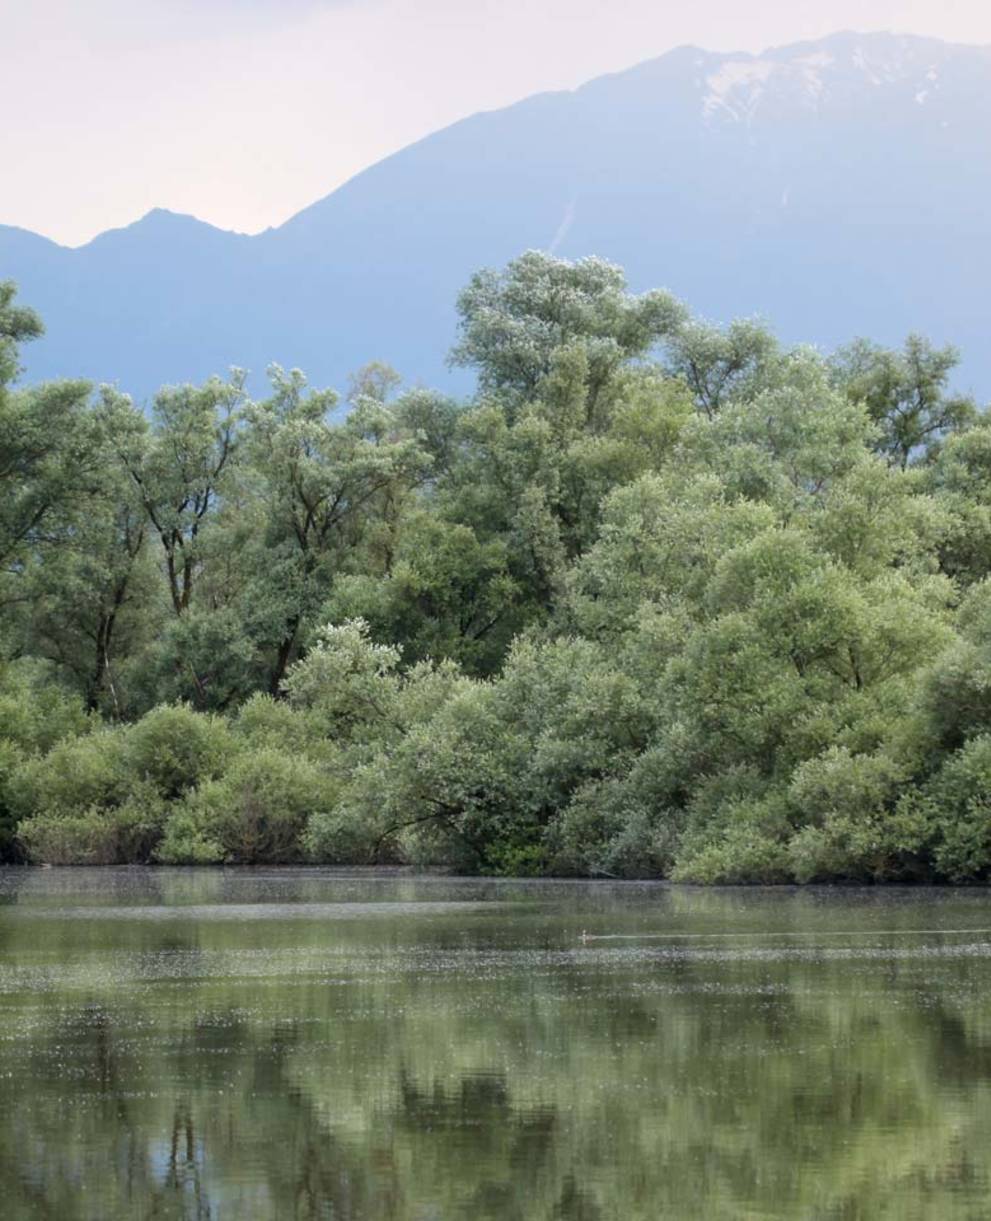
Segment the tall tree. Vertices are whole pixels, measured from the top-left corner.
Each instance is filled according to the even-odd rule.
[[[487,270],[476,273],[458,299],[459,339],[450,357],[453,364],[478,369],[480,390],[501,397],[511,411],[529,399],[538,397],[541,384],[551,373],[562,349],[576,347],[584,354],[583,386],[586,412],[593,417],[600,396],[614,371],[627,360],[644,356],[665,336],[672,333],[685,318],[684,308],[666,292],[656,291],[637,296],[629,293],[622,269],[599,258],[586,258],[573,263],[531,250],[499,272]]]
[[[879,429],[878,449],[894,464],[904,469],[910,462],[926,460],[945,435],[965,428],[976,419],[977,409],[972,397],[949,391],[950,376],[961,358],[953,346],[936,347],[926,338],[912,333],[901,351],[881,347],[864,339],[858,339],[835,354],[832,363],[836,381],[851,399],[863,402]]]
[[[165,387],[154,399],[150,429],[132,428],[119,440],[118,455],[134,484],[150,526],[161,545],[171,604],[177,617],[189,609],[202,560],[202,538],[236,456],[239,420],[246,401],[244,373],[236,369],[227,382],[213,377],[202,386]]]
[[[97,486],[100,461],[99,430],[89,409],[90,385],[81,381],[63,381],[22,389],[13,384],[20,371],[18,360],[19,343],[39,337],[43,329],[35,312],[14,304],[14,286],[6,281],[0,284],[0,603],[9,603],[22,597],[16,582],[40,551],[62,539],[74,514],[85,512],[85,502]]]
[[[247,443],[250,470],[245,476],[256,505],[260,532],[255,540],[256,618],[273,651],[268,663],[268,688],[278,695],[283,679],[336,574],[347,569],[358,547],[369,540],[369,527],[379,507],[426,479],[430,469],[430,458],[411,435],[400,430],[396,413],[384,404],[364,395],[341,422],[329,418],[338,400],[332,391],[311,391],[299,371],[286,372],[276,367],[271,372],[273,392],[270,398],[249,408]]]

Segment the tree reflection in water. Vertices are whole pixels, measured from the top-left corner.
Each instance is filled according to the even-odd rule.
[[[991,955],[985,897],[978,892],[700,892],[665,888],[322,878],[306,871],[281,875],[161,874],[126,886],[119,873],[44,876],[21,871],[18,898],[0,913],[0,1182],[5,1218],[324,1218],[384,1221],[430,1219],[781,1218],[978,1217],[988,1193],[987,1135],[991,1128]],[[308,916],[307,902],[366,904],[347,919]],[[252,905],[243,919],[224,918],[232,902]],[[479,910],[441,904],[481,896]]]

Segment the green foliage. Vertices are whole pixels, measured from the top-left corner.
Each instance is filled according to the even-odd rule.
[[[687,803],[685,830],[679,842],[671,875],[677,881],[732,884],[751,882],[769,884],[792,880],[786,848],[790,827],[785,794],[757,767],[746,763],[730,765],[697,781]]]
[[[939,542],[939,557],[942,568],[965,584],[976,583],[991,575],[991,430],[987,417],[982,416],[972,429],[948,436],[928,473],[933,488],[946,508],[948,521]]]
[[[73,814],[93,808],[112,808],[126,800],[129,783],[126,761],[126,733],[118,729],[103,728],[81,737],[64,739],[46,753],[30,755],[13,774],[8,785],[8,800],[19,817],[25,819],[35,815]]]
[[[663,877],[671,871],[685,815],[671,802],[669,761],[664,751],[649,749],[635,758],[627,772],[587,782],[579,789],[548,831],[549,864],[556,873],[619,878]]]
[[[165,805],[154,793],[138,788],[121,804],[111,807],[92,805],[70,813],[57,810],[33,815],[20,823],[18,833],[28,860],[54,865],[106,865],[150,862],[154,848],[160,838],[165,817]]]
[[[323,734],[311,715],[303,710],[292,707],[286,700],[277,700],[266,693],[256,693],[242,705],[232,726],[237,742],[246,749],[259,749],[267,746],[282,751],[292,757],[306,756],[318,760],[329,761],[336,757],[336,747]]]
[[[537,395],[542,381],[551,375],[563,352],[578,350],[584,356],[583,382],[592,404],[623,361],[642,355],[684,318],[683,308],[665,293],[655,292],[631,298],[621,269],[600,259],[587,258],[573,264],[530,250],[501,272],[488,270],[477,273],[459,298],[460,339],[452,354],[452,363],[478,367],[482,391],[506,395],[515,403]]]
[[[310,818],[335,804],[337,786],[325,770],[305,758],[300,759],[270,746],[238,754],[221,778],[203,782],[173,809],[156,855],[162,862],[195,864],[216,863],[255,864],[292,862],[302,859],[302,839]]]
[[[949,388],[956,354],[912,335],[898,353],[859,341],[828,359],[808,348],[784,349],[758,321],[716,327],[695,319],[666,293],[629,294],[621,270],[596,258],[573,264],[531,251],[501,271],[480,271],[459,298],[459,339],[451,359],[478,371],[479,395],[465,403],[402,387],[395,371],[374,363],[355,374],[343,411],[334,392],[309,388],[302,373],[272,367],[269,398],[251,402],[243,375],[161,390],[147,418],[120,392],[70,383],[14,389],[18,344],[38,334],[39,322],[0,288],[0,426],[11,457],[0,466],[0,850],[41,860],[417,862],[495,873],[673,877],[699,882],[984,879],[991,860],[983,766],[991,724],[991,434],[970,400]]]
[[[947,393],[948,378],[959,361],[959,353],[951,346],[936,349],[924,336],[909,335],[902,352],[883,349],[861,338],[836,354],[833,364],[837,381],[850,398],[863,403],[880,428],[879,450],[903,469],[910,461],[921,460],[934,451],[945,434],[968,426],[977,416],[976,406],[970,397]]]
[[[17,288],[11,281],[0,281],[0,387],[6,386],[21,372],[18,360],[18,344],[37,338],[44,332],[40,317],[30,308],[13,304]]]
[[[89,731],[90,723],[78,695],[58,682],[52,665],[37,659],[23,658],[0,666],[0,722],[2,738],[26,752],[46,751],[63,739],[79,736]]]
[[[390,569],[382,577],[354,574],[338,579],[325,609],[329,620],[365,619],[378,639],[403,641],[403,658],[409,662],[430,657],[453,659],[467,671],[481,675],[498,671],[512,637],[521,629],[527,619],[524,593],[510,570],[509,547],[504,539],[479,540],[471,526],[445,521],[422,511],[404,522]]]
[[[413,435],[402,428],[397,411],[369,395],[361,396],[343,421],[334,424],[329,417],[337,402],[334,393],[310,391],[298,369],[288,373],[274,366],[271,372],[273,397],[248,409],[246,451],[249,468],[241,490],[263,526],[246,548],[251,577],[249,591],[254,602],[252,632],[267,652],[268,690],[277,695],[290,665],[298,656],[306,636],[317,627],[316,615],[335,577],[358,551],[376,569],[389,562],[394,524],[413,488],[427,478],[432,460]]]
[[[690,389],[698,409],[711,419],[734,397],[748,397],[759,387],[769,368],[779,355],[778,345],[766,328],[755,320],[738,320],[721,329],[693,319],[684,319],[670,334],[667,344],[671,371],[682,378]]]
[[[29,758],[40,756],[61,741],[86,733],[91,726],[78,697],[53,680],[52,667],[33,658],[0,666],[0,805],[0,862],[19,859],[21,852],[16,833],[21,810],[12,787],[21,767]]]
[[[146,715],[126,733],[125,763],[129,773],[140,781],[148,784],[166,800],[173,800],[201,782],[218,776],[233,750],[228,726],[216,717],[198,714],[185,706],[161,706]]]
[[[991,868],[991,735],[981,735],[970,740],[957,752],[950,756],[932,779],[918,802],[906,799],[906,806],[918,805],[922,808],[917,817],[930,817],[938,839],[933,856],[940,873],[954,881],[967,881],[986,878]]]
[[[918,701],[924,714],[924,724],[932,740],[931,747],[941,751],[956,750],[969,739],[991,731],[991,582],[985,581],[971,589],[961,604],[957,618],[958,636],[921,676]]]
[[[789,792],[793,807],[793,818],[800,826],[788,844],[793,873],[799,882],[838,878],[865,881],[895,880],[924,875],[923,857],[927,844],[927,822],[904,804],[896,808],[895,801],[906,776],[896,762],[883,754],[857,755],[840,746],[797,767]]]
[[[396,725],[396,703],[401,681],[398,672],[400,657],[398,648],[373,643],[367,622],[357,619],[323,628],[306,658],[293,667],[284,684],[291,706],[308,710],[327,736],[336,742],[389,734]]]
[[[0,864],[19,859],[21,852],[16,836],[19,817],[18,811],[9,799],[8,792],[12,777],[18,770],[24,759],[24,752],[15,742],[5,738],[0,738]]]

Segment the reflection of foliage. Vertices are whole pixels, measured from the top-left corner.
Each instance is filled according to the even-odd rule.
[[[986,1134],[991,1112],[991,1039],[983,1010],[984,958],[940,953],[960,940],[888,936],[914,927],[962,928],[980,919],[981,896],[881,902],[875,896],[580,888],[547,891],[397,880],[375,895],[404,905],[394,916],[369,911],[363,920],[204,920],[202,903],[258,897],[270,883],[246,875],[163,873],[140,885],[173,919],[95,918],[38,922],[49,876],[68,902],[80,902],[77,876],[28,875],[2,922],[0,1166],[6,1217],[123,1218],[289,1217],[389,1221],[418,1217],[520,1219],[811,1217],[975,1217],[987,1193]],[[408,900],[473,896],[512,900],[481,912],[414,916]],[[327,899],[326,882],[306,873],[272,898]],[[635,938],[571,948],[582,926]],[[335,893],[360,904],[369,897],[367,883],[345,877]]]

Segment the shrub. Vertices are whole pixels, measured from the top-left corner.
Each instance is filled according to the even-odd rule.
[[[551,828],[548,837],[552,868],[558,872],[637,878],[663,876],[671,867],[678,837],[684,818],[680,811],[671,807],[665,751],[652,750],[639,757],[626,776],[591,783],[583,787]]]
[[[175,799],[204,780],[219,776],[233,753],[231,734],[226,722],[213,715],[196,712],[182,704],[155,708],[127,731],[126,767],[138,781],[150,783],[164,798]]]
[[[113,808],[90,807],[70,813],[57,810],[37,814],[21,822],[18,829],[18,836],[27,857],[31,862],[58,865],[103,865],[148,862],[160,836],[165,817],[165,805],[154,792],[146,789],[135,793],[120,805]]]
[[[269,747],[285,751],[295,756],[305,755],[311,758],[328,761],[336,755],[334,745],[316,729],[311,714],[293,707],[264,693],[257,693],[250,698],[240,710],[233,725],[234,736],[238,747],[248,744],[253,747]]]
[[[16,760],[3,790],[9,820],[18,819],[16,837],[30,860],[64,864],[146,862],[152,855],[164,825],[166,805],[201,780],[218,775],[231,752],[229,730],[221,720],[179,706],[156,709],[131,728],[101,728],[83,737],[64,739],[47,753]]]
[[[158,860],[170,863],[207,863],[215,861],[246,864],[295,862],[304,859],[303,837],[310,817],[333,806],[337,795],[337,783],[324,768],[310,761],[270,747],[238,755],[222,778],[206,780],[186,796],[167,821],[163,840],[156,854]]]
[[[791,870],[798,882],[841,879],[876,882],[924,878],[928,872],[925,862],[930,836],[930,821],[923,810],[911,804],[902,803],[893,811],[865,811],[859,816],[831,813],[820,826],[807,826],[798,831],[789,842],[787,852]]]
[[[11,741],[26,752],[45,751],[62,739],[81,735],[87,732],[91,723],[78,696],[67,692],[52,680],[48,667],[35,659],[26,659],[6,666],[0,670],[0,738]]]
[[[716,779],[703,794],[692,813],[694,821],[681,841],[671,875],[673,880],[686,882],[734,884],[745,883],[772,884],[791,880],[791,869],[786,850],[788,825],[782,798],[776,792],[760,796],[746,794],[755,778],[742,769],[734,774]]]
[[[771,884],[790,881],[791,867],[783,844],[750,825],[730,829],[721,840],[698,848],[679,858],[670,874],[673,881],[709,884]]]
[[[904,806],[895,807],[895,798],[905,778],[903,767],[885,754],[854,754],[845,748],[833,748],[797,767],[788,792],[794,815],[802,827],[789,841],[788,855],[795,878],[799,883],[831,878],[867,881],[880,881],[925,876],[922,858],[928,846],[928,822],[918,811]]]
[[[119,806],[126,796],[128,787],[124,753],[125,732],[117,729],[102,729],[82,737],[61,741],[44,756],[37,755],[27,758],[13,772],[7,786],[7,800],[16,817],[23,819],[39,815],[69,815],[96,808]]]
[[[0,862],[18,859],[20,854],[15,837],[17,815],[11,807],[8,797],[8,790],[12,776],[24,760],[24,753],[15,743],[4,739],[0,739]]]
[[[991,735],[983,735],[972,740],[950,757],[929,784],[920,804],[922,810],[931,819],[937,842],[934,855],[938,870],[953,881],[965,881],[987,876],[991,865]]]
[[[85,734],[93,724],[86,714],[78,697],[68,693],[52,680],[49,667],[36,659],[26,659],[0,667],[0,862],[20,859],[21,851],[16,838],[16,827],[23,808],[16,792],[15,776],[31,756],[48,750],[59,741]]]
[[[154,853],[155,859],[164,864],[207,865],[224,863],[226,856],[224,845],[211,832],[195,794],[172,809],[166,823],[164,834]]]
[[[330,864],[385,864],[398,863],[406,858],[393,837],[382,837],[378,820],[369,820],[364,810],[345,801],[316,812],[310,819],[303,838],[303,845],[307,857],[315,863]],[[428,858],[422,863],[434,863]]]

